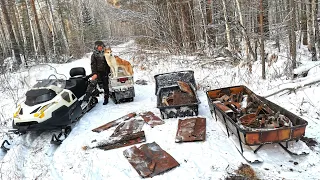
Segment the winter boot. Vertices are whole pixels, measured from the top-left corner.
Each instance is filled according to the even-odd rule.
[[[107,105],[108,103],[109,96],[107,94],[106,96],[105,94],[104,99],[103,105]]]

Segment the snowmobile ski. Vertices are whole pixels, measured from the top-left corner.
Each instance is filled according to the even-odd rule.
[[[51,140],[51,144],[60,145],[63,141],[64,140],[67,138],[71,131],[71,126],[70,126],[66,127],[67,128],[61,130],[61,131],[58,135],[57,137],[54,133],[52,136]]]
[[[5,146],[8,145],[10,146],[11,145],[8,140],[4,140],[1,145],[1,149],[5,151],[11,150],[9,148]]]

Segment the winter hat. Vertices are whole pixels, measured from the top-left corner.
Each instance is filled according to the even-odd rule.
[[[95,48],[99,47],[97,46],[101,46],[105,47],[104,43],[101,41],[97,41],[93,44],[95,44]]]

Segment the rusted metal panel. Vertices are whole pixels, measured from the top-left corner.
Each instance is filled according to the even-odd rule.
[[[163,96],[162,99],[162,105],[165,106],[171,106],[180,105],[196,103],[197,102],[197,98],[196,100],[195,96],[191,96],[187,93],[183,92],[179,89],[180,90],[174,90],[169,93],[168,96]]]
[[[105,142],[101,142],[94,148],[97,148],[105,150],[109,150],[119,148],[136,144],[141,143],[146,141],[146,139],[144,131],[140,131],[140,132],[129,134],[124,135],[115,137],[111,137]]]
[[[220,103],[215,103],[216,106],[224,112],[227,112],[232,111],[230,108],[223,104],[219,102]]]
[[[180,165],[172,156],[162,149],[161,148],[157,143],[153,142],[154,143],[149,143],[141,145],[138,149],[136,146],[134,146],[124,151],[123,153],[129,162],[138,173],[138,174],[144,178],[147,177],[152,177],[159,174],[167,171],[171,169]]]
[[[189,94],[190,96],[194,96],[194,94],[188,83],[181,81],[177,81],[179,87],[181,91],[182,91]]]
[[[179,119],[178,124],[178,129],[176,134],[176,138],[175,142],[184,142],[197,141],[201,141],[205,140],[206,130],[206,118],[202,118],[199,117],[195,118],[191,118],[183,120]]]
[[[291,133],[291,129],[289,128],[285,129],[281,129],[281,131],[279,128],[278,133],[278,141],[283,141],[288,140],[292,137],[290,137]]]
[[[92,145],[83,149],[94,148],[99,148],[104,150],[108,150],[118,148],[135,144],[143,142],[147,141],[146,140],[144,131],[142,131],[142,128],[144,124],[144,121],[140,119],[131,119],[133,120],[123,122],[119,124],[113,133],[108,139],[97,142],[96,140],[92,141],[93,145]]]
[[[130,119],[131,118],[136,116],[136,113],[132,112],[134,113],[130,113],[117,119],[107,123],[92,130],[93,132],[97,132],[99,133],[112,127],[116,126],[122,122]]]
[[[142,128],[145,122],[143,120],[139,119],[131,119],[133,120],[123,122],[118,125],[111,136],[112,137],[114,137],[119,136],[132,134],[137,132],[141,131]]]
[[[154,113],[150,111],[142,113],[140,115],[144,120],[147,124],[149,124],[152,128],[157,125],[161,125],[164,124],[164,121],[158,117],[159,116],[154,115]]]
[[[303,136],[305,133],[305,127],[301,127],[297,128],[294,128],[293,131],[292,138],[297,138]]]
[[[247,133],[246,136],[246,141],[245,143],[249,145],[252,145],[261,144],[260,138],[260,134],[258,133]]]

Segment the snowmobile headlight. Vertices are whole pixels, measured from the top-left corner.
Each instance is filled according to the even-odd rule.
[[[45,115],[45,113],[44,113],[48,108],[54,104],[56,103],[54,102],[52,103],[51,103],[42,107],[39,111],[38,109],[38,112],[34,114],[34,118],[35,117],[43,118]]]
[[[17,110],[13,115],[14,118],[17,118],[21,110],[21,105],[19,104],[17,108]]]

